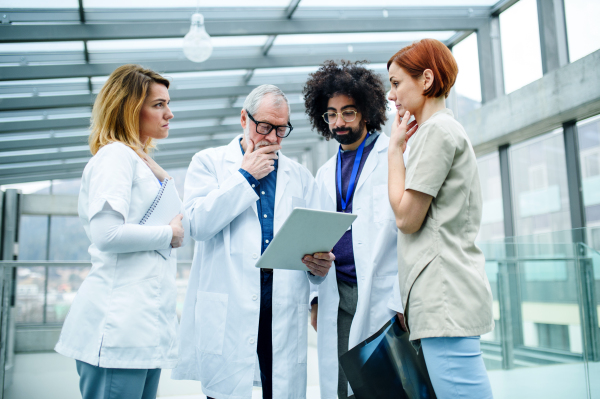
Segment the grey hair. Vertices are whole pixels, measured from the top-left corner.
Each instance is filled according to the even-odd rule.
[[[251,91],[244,101],[243,108],[248,112],[253,115],[257,112],[264,97],[270,94],[273,96],[273,104],[277,107],[281,106],[284,101],[288,109],[288,118],[291,112],[289,102],[285,94],[276,86],[268,84],[264,84],[257,87]]]

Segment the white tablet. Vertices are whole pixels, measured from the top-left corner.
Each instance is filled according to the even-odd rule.
[[[259,268],[296,270],[310,270],[301,262],[304,255],[320,252],[330,252],[335,245],[358,216],[354,214],[324,211],[301,208],[295,208],[285,221],[255,266]]]

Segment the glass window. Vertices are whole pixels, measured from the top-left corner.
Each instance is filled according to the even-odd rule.
[[[539,344],[540,347],[565,350],[569,350],[569,330],[567,325],[536,323],[537,330],[538,334]]]
[[[3,185],[0,186],[0,190],[12,189],[16,189],[20,190],[24,194],[36,193],[39,194],[49,194],[49,190],[51,183],[50,181],[37,181],[39,182],[22,183]]]
[[[562,128],[550,133],[511,147],[510,152],[510,162],[516,234],[520,236],[565,230],[571,228],[563,133]]]
[[[47,248],[48,218],[47,216],[22,215],[20,219],[19,230],[19,249],[18,260],[46,260],[47,256],[46,252]]]
[[[78,8],[78,0],[55,0],[51,1],[43,0],[20,0],[17,2],[14,0],[0,0],[0,8],[4,9],[17,8]]]
[[[162,0],[83,0],[84,7],[89,8],[164,8],[167,4]],[[289,0],[253,0],[251,6],[254,7],[285,7],[289,4]],[[171,0],[167,3],[169,8],[197,8],[198,0]],[[220,0],[217,7],[248,7],[249,3],[245,0]],[[206,6],[207,2],[203,2],[203,7]],[[204,7],[201,10],[203,11]]]
[[[456,97],[455,99],[456,103],[453,110],[457,119],[459,120],[473,110],[481,107],[481,90],[479,64],[477,41],[477,34],[473,33],[452,48],[453,54],[457,62],[459,71],[454,88]]]
[[[585,207],[586,221],[587,226],[591,229],[590,243],[596,250],[600,249],[600,217],[600,115],[580,122],[577,125],[578,138],[580,151],[580,164],[582,183],[583,202]]]
[[[88,78],[71,78],[69,79],[52,79],[21,81],[6,81],[0,82],[0,98],[23,97],[42,95],[73,94],[85,94],[89,93],[88,88]]]
[[[500,171],[499,156],[498,152],[481,157],[477,160],[483,200],[483,207],[481,225],[477,241],[484,241],[495,240],[504,238],[504,222],[502,194]]]
[[[502,198],[499,161],[498,152],[494,152],[477,159],[483,202],[482,217],[480,229],[477,239],[479,247],[483,250],[486,257],[485,271],[489,281],[493,297],[493,305],[494,319],[497,326],[499,326],[500,319],[498,289],[498,272],[499,266],[495,257],[503,251],[502,241],[497,240],[504,238],[504,232]],[[500,341],[500,329],[498,327],[490,333],[482,335],[482,340],[487,341]],[[497,368],[489,363],[488,367]]]
[[[78,196],[80,191],[81,183],[81,178],[75,178],[77,179],[72,179],[52,180],[52,194],[69,195],[73,195]]]
[[[536,0],[521,0],[500,15],[500,21],[501,41],[505,90],[507,94],[512,92],[542,77],[543,75],[539,34]]]
[[[16,297],[16,312],[15,319],[16,323],[43,323],[43,318],[44,290],[45,286],[45,267],[18,267],[17,272]]]
[[[573,62],[599,49],[600,49],[600,24],[597,23],[600,18],[600,2],[587,0],[564,0],[569,54],[570,61]]]
[[[183,48],[183,37],[179,38],[145,39],[117,40],[100,40],[88,42],[88,50],[91,52],[104,52],[130,50],[149,50]],[[261,46],[266,42],[267,36],[230,36],[228,37],[212,37],[211,41],[214,47],[228,47],[251,46]]]
[[[46,312],[46,323],[62,323],[66,317],[67,314],[78,290],[89,271],[91,267],[50,267],[48,270],[48,286]]]
[[[396,7],[399,5],[410,7],[435,6],[448,6],[448,0],[404,0],[400,2],[397,0],[379,0],[369,1],[368,4],[361,0],[301,0],[299,7],[366,7],[364,6],[375,7],[385,6]],[[499,0],[453,0],[451,3],[452,6],[465,6],[469,5],[476,6],[492,6]]]
[[[78,51],[84,51],[84,43],[75,41],[73,42],[46,42],[12,43],[6,43],[0,44],[0,52],[5,53],[19,53],[42,52]]]
[[[77,216],[51,216],[50,239],[50,260],[62,260],[85,261],[90,261],[90,256],[88,250],[90,242],[84,230],[80,220]]]
[[[425,32],[385,32],[363,33],[316,34],[281,35],[276,37],[273,45],[313,44],[336,43],[345,43],[394,42],[411,42],[425,38],[433,38],[442,41],[449,39],[456,33],[452,31],[429,31]]]

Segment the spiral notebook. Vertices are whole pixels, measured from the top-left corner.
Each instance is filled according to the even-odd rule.
[[[168,225],[172,219],[182,211],[182,203],[175,186],[174,180],[165,179],[158,193],[150,207],[139,223],[140,225],[155,226],[161,226]],[[168,249],[156,250],[162,257],[166,259],[170,256],[172,247],[170,245]],[[187,233],[188,229],[184,225],[184,229]]]

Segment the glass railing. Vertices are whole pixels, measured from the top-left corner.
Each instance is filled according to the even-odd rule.
[[[586,244],[586,229],[580,229],[478,242],[486,257],[486,271],[493,293],[493,311],[496,327],[491,333],[482,336],[482,347],[495,398],[528,398],[537,397],[600,398],[600,253]],[[15,319],[17,329],[34,329],[45,326],[59,328],[67,313],[79,286],[92,266],[84,262],[18,262],[0,262],[3,267],[16,268]],[[178,294],[177,306],[179,314],[182,308],[191,266],[191,261],[179,261],[177,278]]]
[[[14,315],[15,325],[20,328],[47,326],[61,326],[68,312],[79,287],[87,275],[91,267],[91,263],[87,262],[67,261],[6,261],[0,263],[5,267],[11,267],[16,269],[16,277]],[[177,301],[177,312],[180,317],[183,306],[191,265],[190,261],[178,261],[176,281],[178,290]]]
[[[600,326],[598,321],[600,284],[600,253],[584,243],[585,229],[564,231],[508,238],[501,240],[478,242],[486,257],[486,271],[493,293],[493,308],[496,325],[495,331],[482,337],[482,348],[486,365],[493,383],[496,376],[512,375],[516,380],[507,384],[504,389],[514,389],[513,393],[502,397],[556,397],[585,398],[600,397]],[[557,392],[569,393],[565,396],[557,396]],[[526,396],[524,392],[530,392],[532,396]],[[512,370],[508,375],[504,370]]]

